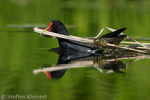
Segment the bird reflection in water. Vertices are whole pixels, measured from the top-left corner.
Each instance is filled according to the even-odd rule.
[[[79,52],[75,50],[70,50],[64,49],[66,50],[59,48],[55,48],[48,51],[52,52],[56,52],[59,56],[59,58],[57,64],[57,65],[49,67],[42,68],[38,69],[36,69],[33,71],[35,75],[36,74],[40,72],[45,72],[46,75],[51,79],[58,79],[62,77],[69,68],[80,68],[93,67],[99,71],[99,72],[103,74],[107,74],[115,72],[120,73],[124,73],[123,70],[127,68],[129,64],[137,60],[134,58],[139,58],[140,56],[140,54],[126,53],[126,54],[124,57],[123,54],[116,54],[118,53],[117,51],[109,54],[105,54],[93,55],[89,53]],[[121,60],[124,59],[134,59],[124,64]]]

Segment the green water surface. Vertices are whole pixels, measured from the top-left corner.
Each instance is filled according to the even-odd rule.
[[[66,25],[68,30],[71,35],[82,37],[91,37],[96,36],[99,32],[101,28],[106,27],[111,27],[117,29],[125,27],[128,29],[124,32],[128,35],[136,39],[147,41],[150,41],[150,1],[146,0],[0,0],[0,68],[0,92],[1,100],[5,99],[22,100],[38,100],[42,100],[47,98],[47,100],[150,100],[150,65],[150,59],[145,59],[139,60],[129,65],[127,69],[123,70],[125,74],[114,73],[105,75],[100,73],[99,71],[92,67],[84,68],[73,69],[69,69],[61,79],[57,80],[51,80],[43,73],[33,74],[33,70],[45,66],[51,66],[56,64],[58,59],[58,55],[52,52],[48,52],[49,49],[56,47],[58,47],[58,43],[56,39],[52,39],[41,37],[38,33],[34,33],[32,28],[36,26],[40,26],[44,28],[49,25],[50,21],[55,19],[62,21]],[[33,95],[42,96],[46,95],[46,98],[27,98],[26,95]],[[9,98],[10,94],[14,96],[13,98]]]

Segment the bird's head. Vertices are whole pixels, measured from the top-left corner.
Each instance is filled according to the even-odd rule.
[[[58,20],[54,20],[52,21],[51,21],[49,25],[44,31],[48,31],[58,33],[64,35],[69,35],[66,28],[63,23]]]

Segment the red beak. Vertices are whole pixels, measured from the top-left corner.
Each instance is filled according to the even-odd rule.
[[[51,31],[51,29],[53,22],[50,22],[49,26],[44,30],[44,32],[47,31]]]

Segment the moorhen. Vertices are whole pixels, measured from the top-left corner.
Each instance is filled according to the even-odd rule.
[[[67,49],[71,49],[76,50],[81,52],[85,52],[88,53],[86,52],[92,53],[96,53],[94,52],[96,48],[94,47],[96,46],[92,45],[84,43],[78,42],[71,40],[69,40],[61,38],[56,38],[58,39],[60,48]],[[113,32],[106,34],[100,37],[99,39],[104,39],[107,43],[118,44],[127,36],[125,35],[121,35],[119,34],[127,28],[123,28],[118,30],[117,30]],[[53,32],[64,35],[68,35],[69,36],[68,32],[66,28],[63,23],[58,20],[54,20],[52,21],[51,21],[49,25],[44,31],[48,31]],[[102,51],[101,49],[100,51]]]

